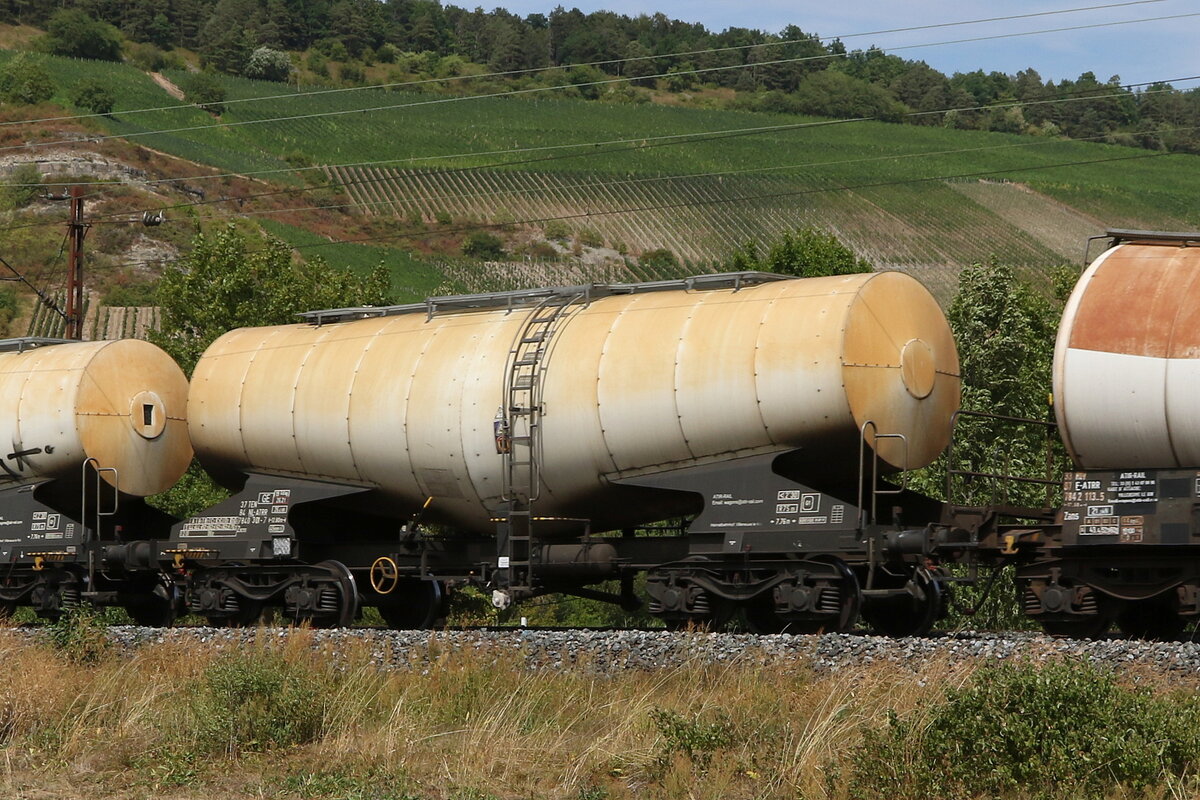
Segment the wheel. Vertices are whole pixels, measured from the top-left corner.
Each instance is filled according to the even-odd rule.
[[[774,597],[772,592],[765,592],[752,599],[743,606],[743,614],[748,628],[751,632],[763,635],[781,633],[790,625],[776,614]]]
[[[730,601],[715,596],[705,591],[703,596],[709,610],[705,613],[697,613],[693,615],[667,618],[663,618],[664,624],[669,631],[682,631],[692,629],[711,632],[715,632],[724,628],[732,618],[736,610],[735,605]]]
[[[1116,613],[1116,623],[1119,630],[1130,638],[1157,641],[1170,641],[1178,639],[1182,633],[1186,622],[1178,615],[1176,604],[1171,597],[1162,597],[1144,601],[1123,603]]]
[[[856,575],[842,559],[831,556],[816,556],[811,560],[831,564],[840,575],[838,586],[840,611],[836,619],[824,624],[823,631],[829,633],[843,632],[851,629],[857,621],[861,608],[862,597],[859,583]]]
[[[403,578],[395,581],[394,588],[385,596],[386,602],[381,602],[378,607],[380,614],[390,628],[404,630],[428,629],[436,626],[445,617],[447,597],[444,584],[438,581],[426,580],[415,578]]]
[[[260,601],[252,600],[238,596],[238,609],[234,614],[217,616],[206,616],[207,623],[213,627],[251,627],[257,625],[263,612],[264,604]]]
[[[336,578],[335,584],[337,592],[337,611],[333,618],[318,618],[313,621],[322,627],[346,628],[352,625],[357,615],[359,601],[356,583],[352,573],[342,562],[333,560],[318,562],[315,566],[327,570]]]
[[[863,609],[863,616],[867,623],[879,633],[889,637],[925,636],[943,614],[946,604],[946,587],[926,568],[917,568],[904,586],[909,590],[906,594],[865,602]]]

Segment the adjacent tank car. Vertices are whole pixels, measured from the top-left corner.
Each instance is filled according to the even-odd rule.
[[[736,273],[657,283],[575,287],[432,299],[417,305],[312,312],[302,324],[235,330],[218,339],[198,362],[190,388],[188,415],[192,442],[203,466],[235,491],[233,498],[178,525],[158,547],[160,562],[181,576],[189,608],[215,622],[249,622],[270,605],[315,624],[346,624],[362,600],[396,626],[429,626],[442,615],[446,588],[466,584],[488,588],[498,606],[547,592],[566,592],[632,604],[632,577],[645,572],[652,610],[670,625],[720,621],[739,610],[760,630],[842,630],[863,614],[888,633],[922,633],[945,609],[944,579],[929,557],[940,506],[878,480],[882,473],[925,466],[944,449],[959,398],[958,360],[950,330],[934,298],[914,280],[898,272],[795,280],[761,273]],[[683,535],[638,528],[680,516],[696,516]],[[612,578],[622,580],[619,595],[588,587]]]
[[[53,618],[81,600],[126,607],[135,619],[151,624],[169,624],[177,605],[173,583],[160,572],[152,539],[167,535],[173,520],[145,505],[140,498],[169,489],[184,472],[192,457],[186,426],[187,381],[177,364],[159,348],[139,340],[84,342],[27,338],[0,341],[0,506],[0,557],[6,564],[0,583],[0,609],[7,613],[20,604],[31,606],[42,616]]]
[[[1056,344],[1054,366],[1054,406],[1062,439],[1076,468],[1064,475],[1060,527],[1050,536],[1041,559],[1018,572],[1025,611],[1052,632],[1084,636],[1100,634],[1114,624],[1129,635],[1171,639],[1200,612],[1200,450],[1200,234],[1109,231],[1110,247],[1085,270],[1065,308]]]

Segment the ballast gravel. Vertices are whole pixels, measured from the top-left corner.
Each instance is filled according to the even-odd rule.
[[[758,664],[786,661],[801,664],[820,672],[879,663],[891,663],[917,670],[933,662],[955,662],[974,659],[1038,662],[1066,658],[1082,659],[1113,667],[1142,667],[1164,672],[1200,674],[1200,642],[1147,642],[1114,638],[1095,640],[1058,639],[1031,632],[991,633],[963,632],[926,637],[893,639],[860,634],[765,635],[627,630],[544,630],[521,628],[494,630],[404,631],[363,628],[298,631],[286,628],[232,628],[186,627],[163,629],[134,626],[114,626],[107,633],[117,651],[131,652],[148,643],[191,643],[220,650],[242,649],[265,639],[265,644],[281,643],[297,635],[312,648],[336,656],[356,649],[382,668],[420,668],[453,653],[476,653],[486,657],[519,657],[532,669],[581,668],[598,672],[669,669],[685,661],[718,664],[735,663]],[[10,634],[35,638],[42,635],[37,628],[14,628]]]

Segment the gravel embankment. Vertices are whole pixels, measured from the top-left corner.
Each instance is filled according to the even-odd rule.
[[[372,661],[382,666],[404,666],[427,663],[429,659],[455,652],[520,653],[532,668],[559,668],[575,664],[602,672],[624,669],[662,669],[690,659],[711,663],[799,661],[820,671],[889,662],[919,670],[926,663],[943,660],[957,661],[976,658],[1041,661],[1058,658],[1085,658],[1097,664],[1115,667],[1139,666],[1166,672],[1200,674],[1200,642],[1153,643],[1112,638],[1098,641],[1056,639],[1028,632],[943,634],[921,639],[895,639],[853,634],[830,634],[814,636],[681,633],[629,630],[621,631],[516,629],[509,631],[397,631],[373,629],[305,630],[314,647],[336,655],[353,647],[367,647]],[[192,642],[221,649],[243,648],[263,636],[279,642],[292,635],[287,628],[235,629],[201,627],[160,629],[131,626],[110,627],[109,637],[118,649],[130,651],[149,642]],[[41,635],[36,628],[9,630],[14,635],[33,637]]]

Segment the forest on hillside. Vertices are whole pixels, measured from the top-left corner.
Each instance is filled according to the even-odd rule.
[[[877,49],[849,50],[839,40],[825,41],[793,24],[776,33],[736,27],[718,32],[657,13],[632,17],[605,11],[588,14],[559,6],[549,13],[521,17],[503,10],[471,10],[427,0],[0,0],[0,21],[47,29],[38,47],[60,55],[117,60],[127,57],[148,68],[171,64],[170,51],[179,47],[198,53],[203,67],[222,73],[285,81],[298,74],[331,84],[361,85],[382,74],[388,81],[473,76],[475,80],[442,85],[441,91],[477,91],[483,82],[492,87],[560,86],[564,95],[621,102],[646,102],[650,90],[678,94],[686,101],[707,90],[706,103],[734,108],[846,118],[868,117],[895,122],[1085,139],[1159,150],[1200,153],[1200,90],[1179,90],[1166,83],[1124,88],[1118,75],[1102,80],[1090,71],[1073,80],[1047,81],[1032,67],[1014,75],[980,70],[948,76],[917,60],[908,60]],[[602,83],[613,77],[629,78],[628,83]]]

